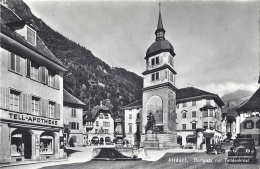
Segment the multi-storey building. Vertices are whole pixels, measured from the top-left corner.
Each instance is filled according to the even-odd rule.
[[[138,100],[138,101],[132,103],[128,105],[123,108],[125,112],[125,130],[126,138],[131,141],[131,144],[134,145],[138,145],[138,141],[135,140],[138,138],[134,137],[134,136],[137,131],[139,132],[141,131],[140,124],[141,122],[140,115],[142,112],[142,100]]]
[[[113,141],[114,135],[114,117],[109,108],[103,105],[102,106],[102,101],[101,104],[94,107],[94,109],[89,113],[87,115],[84,120],[84,134],[86,138],[87,136],[88,143],[95,144],[109,144]]]
[[[239,119],[237,122],[239,125],[240,134],[249,135],[253,137],[256,145],[260,145],[260,109],[259,105],[260,101],[260,87],[252,96],[250,99],[245,102],[239,107],[237,108],[237,112],[239,115]]]
[[[68,70],[51,52],[37,34],[39,30],[32,20],[22,20],[12,11],[1,4],[1,32],[0,37],[1,41],[0,74],[0,126],[0,163],[13,162],[22,161],[26,159],[37,160],[54,159],[63,158],[64,155],[62,134],[63,124],[63,73]]]
[[[210,93],[193,87],[185,87],[187,88],[178,89],[177,92],[177,130],[178,138],[181,139],[182,145],[186,145],[188,143],[194,144],[194,146],[198,148],[205,138],[206,147],[210,143],[222,142],[225,135],[226,128],[225,127],[225,122],[223,125],[222,116],[222,112],[221,108],[224,104],[217,94]],[[196,129],[203,129],[200,133],[196,133]]]
[[[78,99],[76,98],[64,89],[63,90],[63,101],[64,105],[63,108],[63,112],[64,124],[68,126],[69,126],[70,131],[69,138],[64,138],[65,141],[66,139],[66,144],[69,145],[69,143],[74,143],[71,145],[78,146],[82,146],[85,142],[84,138],[83,137],[83,107],[86,105]]]

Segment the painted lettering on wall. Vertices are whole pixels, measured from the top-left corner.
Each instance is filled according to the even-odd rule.
[[[41,117],[37,117],[24,114],[21,114],[9,113],[9,118],[12,119],[31,122],[37,123],[48,124],[54,125],[58,125],[58,121],[56,120],[49,119]]]

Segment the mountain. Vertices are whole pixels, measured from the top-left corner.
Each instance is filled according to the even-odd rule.
[[[91,51],[83,46],[67,38],[58,32],[49,27],[47,24],[33,14],[27,4],[26,4],[21,0],[6,0],[6,5],[22,19],[25,20],[33,20],[40,31],[37,34],[56,57],[66,65],[69,69],[68,73],[64,75],[64,88],[87,105],[85,109],[88,109],[89,103],[91,108],[103,101],[103,104],[109,104],[113,113],[117,113],[121,107],[141,98],[142,93],[141,91],[143,82],[142,77],[139,76],[122,68],[111,67],[99,58],[93,55]],[[97,39],[97,44],[99,43]]]
[[[226,106],[229,101],[229,107],[234,107],[238,106],[244,101],[250,98],[254,92],[250,91],[242,90],[237,90],[237,91],[233,93],[227,94],[221,97],[221,98],[225,104]]]

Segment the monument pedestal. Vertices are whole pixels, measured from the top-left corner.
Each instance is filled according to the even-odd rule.
[[[146,137],[144,141],[144,147],[159,148],[159,140],[157,136],[157,133],[156,132],[152,130],[148,130],[146,134]]]

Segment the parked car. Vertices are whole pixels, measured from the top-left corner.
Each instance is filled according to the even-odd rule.
[[[233,145],[234,146],[230,147],[230,151],[228,153],[228,160],[235,160],[239,162],[245,162],[243,161],[247,160],[250,162],[255,163],[256,161],[257,152],[255,147],[254,138],[237,138],[233,140]]]
[[[223,146],[219,144],[209,144],[206,151],[206,154],[223,154],[221,153],[225,154],[225,149],[221,147]]]

